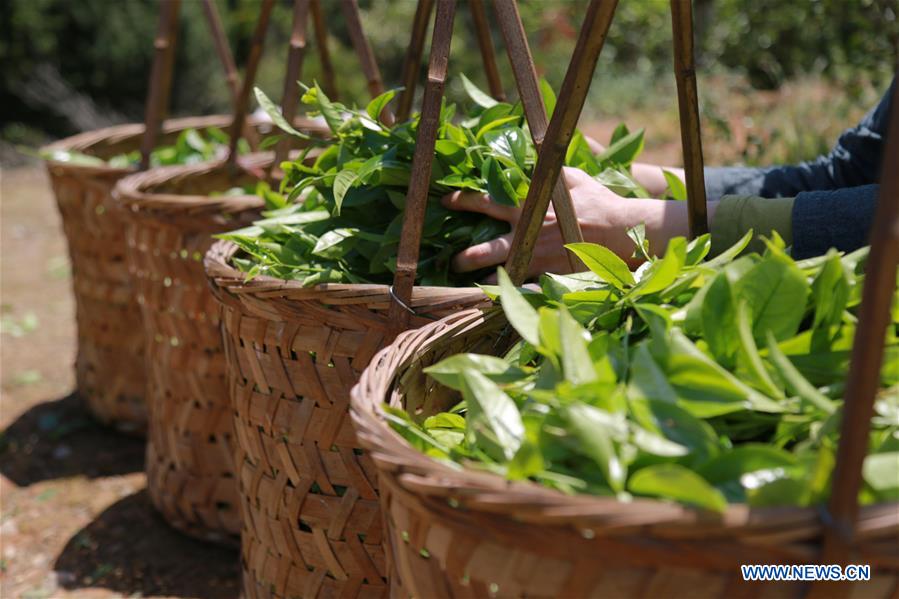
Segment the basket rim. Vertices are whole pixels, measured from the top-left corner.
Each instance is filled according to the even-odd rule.
[[[63,150],[85,152],[94,146],[107,140],[123,141],[143,135],[144,129],[144,123],[127,123],[79,133],[47,144],[38,149],[42,153]],[[162,131],[167,134],[190,128],[227,125],[232,118],[228,115],[193,116],[168,119],[162,124]],[[136,166],[114,167],[103,165],[87,165],[77,164],[46,158],[45,162],[54,167],[79,172],[107,173],[112,174],[125,174],[138,171]]]
[[[408,492],[430,500],[449,501],[466,509],[533,524],[573,526],[581,530],[611,534],[625,534],[640,530],[656,536],[675,537],[681,539],[741,536],[761,543],[780,543],[788,541],[818,539],[823,534],[828,515],[818,507],[798,507],[792,506],[752,508],[746,504],[732,504],[721,514],[650,498],[638,498],[626,503],[614,498],[583,494],[569,495],[531,481],[511,481],[490,472],[461,466],[454,467],[429,457],[414,448],[387,424],[382,406],[392,391],[396,377],[422,353],[445,339],[493,324],[502,325],[506,321],[500,309],[466,310],[398,336],[394,343],[377,353],[351,391],[350,413],[361,446],[371,454],[378,467],[379,476],[389,475],[395,483]],[[856,540],[861,541],[899,532],[899,502],[860,506]]]
[[[215,196],[189,193],[155,192],[151,190],[174,180],[207,176],[219,172],[226,172],[233,167],[223,160],[184,165],[175,165],[159,167],[125,176],[116,183],[112,193],[113,198],[131,217],[164,219],[168,221],[178,217],[196,217],[210,214],[235,213],[264,207],[264,202],[259,196],[247,194]],[[272,162],[273,154],[269,152],[246,155],[240,158],[238,167],[250,172],[264,168]]]
[[[240,248],[229,240],[217,240],[208,251],[204,259],[206,273],[214,289],[236,296],[250,295],[269,300],[277,297],[288,300],[303,301],[317,300],[325,304],[367,304],[370,308],[387,310],[392,300],[392,286],[387,284],[366,284],[324,283],[313,286],[303,286],[300,281],[281,279],[265,275],[259,275],[248,281],[245,274],[231,265],[230,260]],[[458,287],[414,286],[410,306],[419,317],[429,312],[461,306],[485,306],[490,303],[487,297],[478,287]]]
[[[86,152],[96,145],[108,140],[112,140],[118,143],[133,138],[138,138],[143,135],[145,127],[144,123],[125,123],[79,133],[47,144],[39,148],[40,153],[64,150],[69,151]],[[179,117],[165,120],[162,125],[162,133],[169,134],[192,128],[225,127],[231,124],[234,116],[227,114]],[[88,173],[124,176],[139,171],[136,166],[113,167],[106,165],[86,165],[44,158],[44,162],[50,167],[74,173]],[[297,117],[294,121],[299,128],[326,131],[326,127],[315,120],[304,117]],[[277,128],[269,119],[261,117],[249,117],[246,124],[257,126],[270,125]]]

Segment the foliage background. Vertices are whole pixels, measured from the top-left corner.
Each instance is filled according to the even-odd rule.
[[[834,136],[875,101],[899,65],[899,6],[891,0],[694,0],[704,128],[711,160],[753,163],[807,157],[827,148]],[[156,0],[5,0],[0,3],[0,138],[6,144],[37,145],[45,140],[104,125],[141,119],[157,16]],[[592,121],[627,119],[631,126],[646,126],[649,144],[676,142],[677,124],[671,68],[671,29],[667,0],[622,0],[595,77],[585,118]],[[171,113],[181,115],[228,111],[228,97],[198,0],[183,0]],[[533,0],[520,5],[539,70],[558,89],[588,0]],[[396,85],[415,5],[414,0],[359,0],[365,27],[388,85]],[[339,0],[323,0],[343,100],[365,100],[365,87],[359,70],[341,19]],[[280,0],[273,18],[258,82],[273,97],[279,97],[291,17],[290,1]],[[258,11],[258,0],[217,0],[238,64],[243,64]],[[464,0],[458,10],[451,68],[485,84]],[[312,42],[303,74],[307,82],[319,73]],[[499,61],[507,89],[514,84],[504,56]],[[449,97],[459,97],[461,85],[451,78]],[[501,38],[494,25],[494,40],[501,51]]]

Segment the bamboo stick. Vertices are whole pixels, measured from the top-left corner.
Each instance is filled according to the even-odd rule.
[[[883,361],[886,330],[890,326],[892,298],[896,288],[899,265],[899,168],[899,109],[899,85],[893,91],[892,110],[883,158],[878,201],[870,238],[870,252],[866,265],[863,292],[846,386],[844,411],[828,510],[829,519],[821,563],[849,563],[855,538],[858,512],[858,495],[862,482],[862,467],[868,451],[868,441],[874,402],[881,385],[880,369]],[[832,596],[836,590],[834,583],[829,583],[826,588],[816,587],[821,596]],[[849,588],[844,586],[839,590],[845,593]]]
[[[140,170],[146,170],[149,166],[151,153],[155,147],[160,129],[167,113],[171,89],[171,84],[180,7],[180,0],[162,0],[158,28],[154,43],[154,59],[151,74],[145,112],[145,129],[141,145],[141,153]]]
[[[495,9],[519,93],[531,134],[538,152],[545,137],[547,126],[547,115],[534,64],[516,1],[512,0],[494,0]],[[552,194],[552,201],[564,242],[569,243],[583,242],[583,236],[568,188],[563,179],[559,177]],[[576,272],[585,270],[583,263],[573,253],[568,252],[567,257],[572,270]]]
[[[402,80],[404,88],[399,98],[396,119],[402,122],[409,118],[414,98],[427,29],[433,6],[433,0],[418,0],[412,26],[412,32],[402,68]]]
[[[671,0],[672,23],[674,44],[674,65],[678,96],[679,117],[687,192],[689,228],[690,236],[694,238],[709,231],[701,138],[701,130],[695,67],[692,8],[692,0]]]
[[[392,291],[393,299],[389,311],[389,318],[394,336],[407,327],[410,315],[409,308],[416,275],[423,224],[427,204],[431,173],[451,45],[456,4],[455,0],[437,0],[437,6],[429,62],[427,81],[425,85],[423,102],[411,172],[412,176],[409,184],[397,257],[397,264]]]
[[[236,102],[240,89],[239,75],[236,66],[221,20],[220,16],[215,4],[215,0],[203,0],[203,7],[217,54],[223,67],[225,78],[232,97],[232,102]]]
[[[334,100],[338,100],[338,92],[336,84],[333,66],[328,45],[328,32],[325,20],[321,9],[320,0],[312,0],[310,7],[312,15],[313,24],[315,31],[316,44],[319,56],[319,61],[322,71],[322,87],[330,99]]]
[[[281,112],[288,123],[292,123],[295,117],[299,98],[299,90],[297,82],[301,77],[307,42],[307,27],[309,16],[310,0],[294,0],[294,8],[291,38],[289,44],[287,65],[281,104]],[[288,151],[289,143],[288,139],[282,139],[277,145],[275,151],[275,157],[270,170],[270,176],[275,173]]]
[[[214,0],[203,0],[203,6],[210,32],[215,48],[220,60],[231,96],[231,102],[232,108],[236,105],[240,89],[240,78],[221,20],[219,13]],[[253,149],[257,148],[259,143],[259,137],[255,129],[249,125],[245,125],[243,133]]]
[[[369,92],[372,98],[376,97],[385,91],[379,68],[375,60],[373,52],[369,42],[363,31],[357,0],[342,0],[341,5],[350,37],[360,61],[363,72],[366,76]],[[393,114],[386,108],[381,116],[381,120],[388,125],[393,123]]]
[[[513,282],[520,284],[525,280],[535,245],[539,235],[548,206],[563,166],[567,150],[577,125],[595,68],[617,5],[617,0],[591,0],[565,78],[556,108],[549,123],[545,138],[539,152],[529,191],[514,237],[506,267]]]
[[[495,52],[483,0],[469,0],[469,6],[480,51],[490,92],[495,99],[502,101],[506,99],[495,57]]]
[[[236,163],[238,155],[237,147],[247,116],[251,92],[254,85],[256,74],[263,51],[265,38],[271,14],[275,0],[261,0],[259,19],[251,43],[242,87],[236,104],[230,132],[229,151],[227,162],[232,168]]]

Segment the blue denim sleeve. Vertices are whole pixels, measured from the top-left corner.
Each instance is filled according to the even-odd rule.
[[[763,197],[790,197],[806,191],[831,190],[865,185],[875,183],[878,178],[892,94],[896,83],[895,79],[877,106],[866,115],[858,125],[843,132],[831,152],[814,160],[795,165],[758,168],[726,167],[709,167],[705,171],[708,200],[717,200],[726,195],[753,195]]]
[[[824,254],[832,247],[838,250],[849,252],[868,244],[869,233],[875,211],[879,185],[873,184],[834,190],[803,192],[797,195],[792,208],[792,256],[798,260]]]

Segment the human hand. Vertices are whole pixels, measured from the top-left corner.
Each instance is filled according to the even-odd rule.
[[[634,267],[641,261],[633,256],[634,244],[626,235],[626,229],[644,223],[652,251],[662,254],[669,238],[687,233],[687,216],[685,203],[648,199],[626,199],[616,194],[579,169],[566,167],[562,174],[569,189],[576,214],[586,241],[601,244],[612,250]],[[457,254],[453,260],[453,268],[461,273],[499,265],[506,261],[521,214],[521,208],[498,204],[485,195],[477,192],[459,191],[445,196],[442,201],[447,208],[481,213],[510,223],[512,232],[490,241],[473,246]],[[528,272],[528,278],[547,272],[566,273],[571,271],[554,208],[550,206],[540,231]]]

